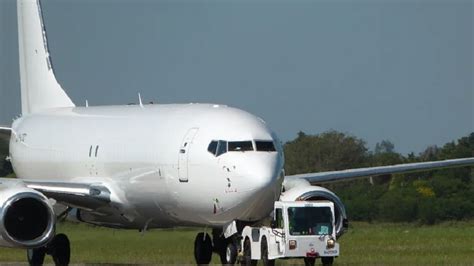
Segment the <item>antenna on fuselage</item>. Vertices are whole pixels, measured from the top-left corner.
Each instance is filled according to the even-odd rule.
[[[142,109],[144,107],[142,101],[141,95],[142,94],[138,93],[139,103],[139,105]]]
[[[89,104],[87,98],[85,101],[85,107],[89,107]]]

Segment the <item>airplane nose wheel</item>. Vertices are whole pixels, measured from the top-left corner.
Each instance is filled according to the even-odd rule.
[[[209,264],[212,258],[212,242],[210,236],[206,233],[201,232],[197,234],[194,244],[194,255],[196,262],[198,265],[205,264]]]
[[[235,243],[231,240],[227,245],[225,249],[225,261],[223,261],[223,264],[226,265],[234,265],[236,261],[237,257],[237,247]]]

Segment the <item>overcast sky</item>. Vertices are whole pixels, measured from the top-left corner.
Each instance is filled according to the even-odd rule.
[[[251,1],[224,0],[220,1],[189,0],[185,1],[87,0],[43,0],[43,10],[51,54],[57,78],[77,105],[83,105],[86,99],[93,105],[125,104],[138,101],[136,96],[139,91],[145,101],[164,103],[208,102],[225,104],[243,109],[264,118],[283,140],[292,140],[300,129],[310,135],[333,129],[352,134],[367,141],[370,148],[383,139],[392,140],[398,153],[420,152],[430,145],[441,145],[474,131],[474,95],[473,0],[420,1],[313,1],[309,0]],[[8,125],[20,112],[16,10],[15,0],[0,0],[0,124]]]

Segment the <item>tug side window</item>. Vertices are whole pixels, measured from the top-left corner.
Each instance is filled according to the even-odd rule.
[[[282,209],[280,208],[276,208],[275,213],[276,228],[283,228],[283,218]]]

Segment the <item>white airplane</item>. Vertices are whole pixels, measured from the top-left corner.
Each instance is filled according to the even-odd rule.
[[[244,225],[257,223],[270,215],[275,200],[293,201],[298,200],[326,199],[336,203],[337,234],[341,236],[347,227],[347,218],[343,203],[333,192],[313,184],[386,174],[419,171],[429,169],[474,165],[474,158],[461,159],[289,176],[285,176],[283,148],[276,135],[263,120],[244,111],[222,105],[198,104],[142,105],[141,100],[139,105],[91,107],[77,107],[56,80],[50,58],[39,0],[17,0],[22,114],[10,127],[0,127],[0,141],[9,146],[8,156],[18,179],[0,178],[0,245],[27,249],[29,263],[35,265],[42,264],[45,254],[50,254],[57,265],[68,265],[70,257],[69,239],[63,234],[55,234],[56,217],[69,216],[83,222],[100,226],[142,230],[180,226],[192,226],[212,229],[212,238],[206,233],[197,234],[194,253],[197,263],[209,263],[213,251],[220,255],[222,262],[226,263],[226,246],[235,242]]]

